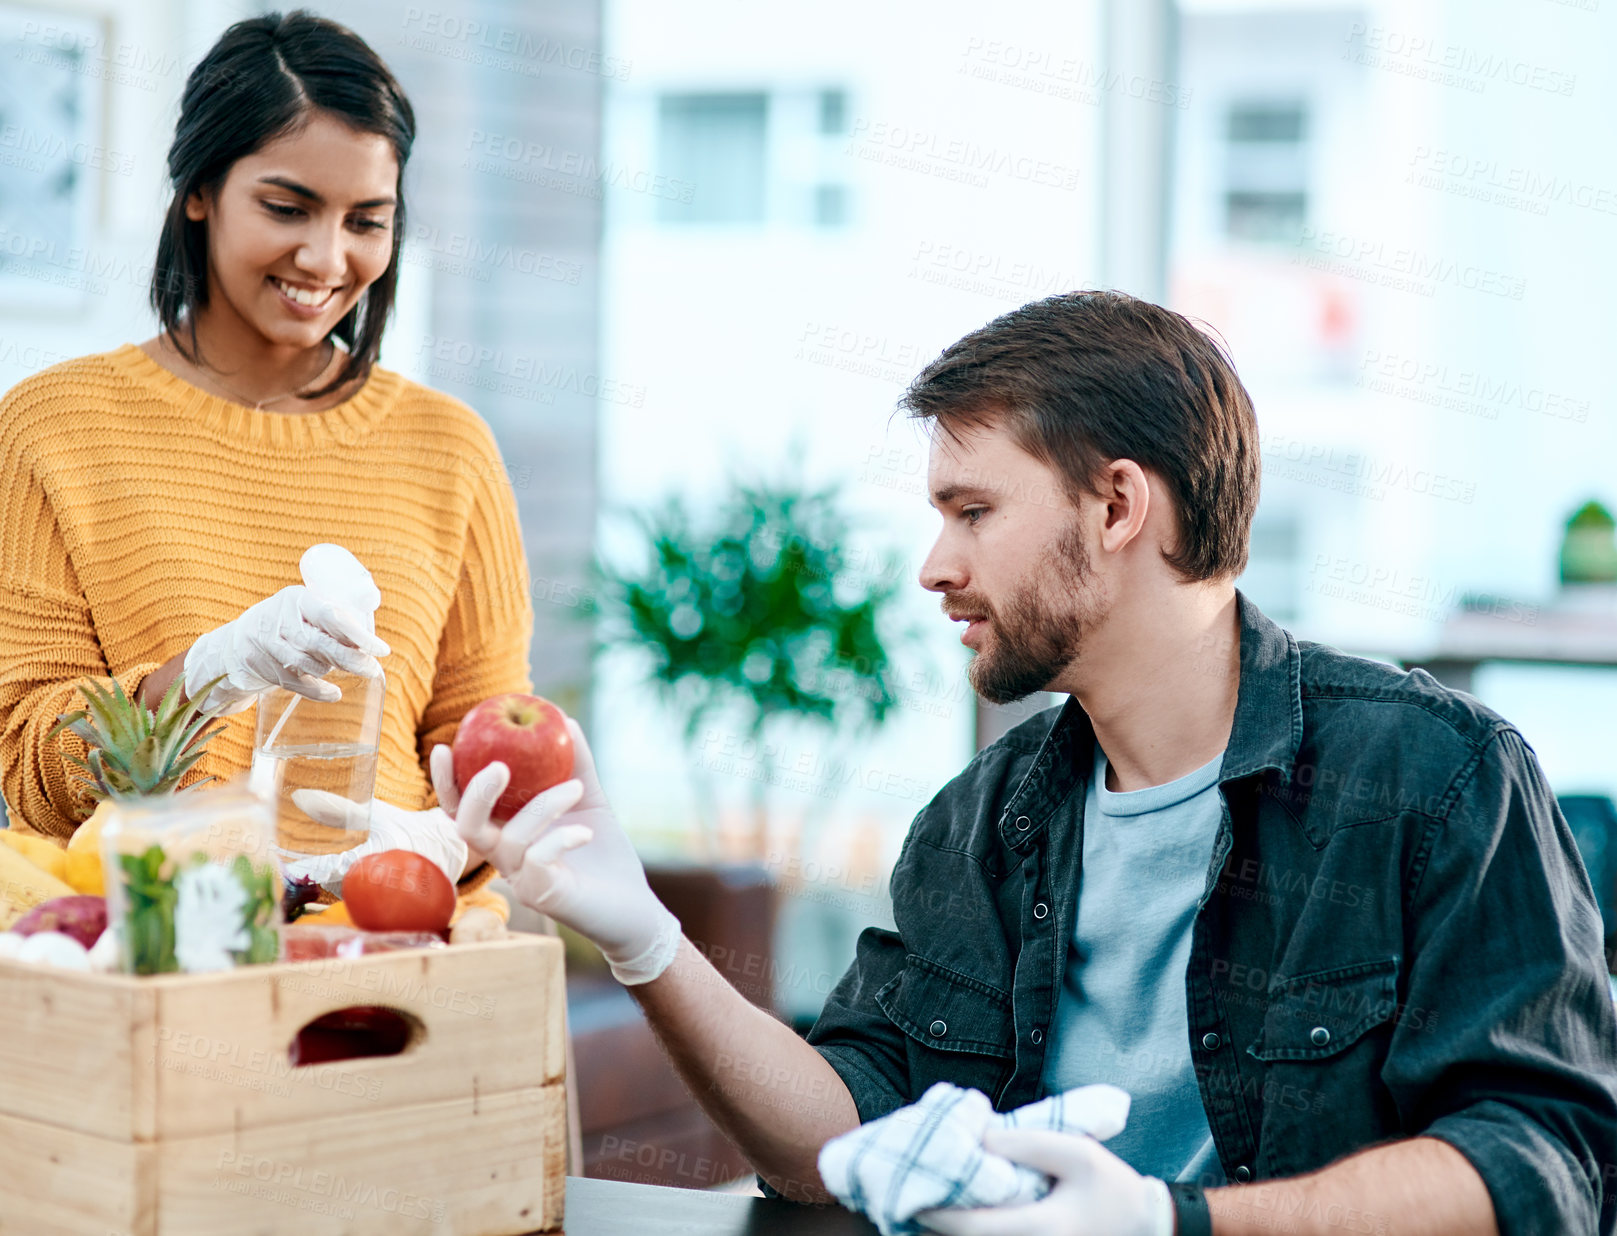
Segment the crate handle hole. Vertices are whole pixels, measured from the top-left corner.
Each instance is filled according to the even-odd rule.
[[[412,1014],[383,1006],[353,1006],[327,1013],[308,1022],[294,1036],[288,1050],[291,1064],[296,1067],[346,1060],[399,1055],[413,1048],[425,1038],[425,1025]]]

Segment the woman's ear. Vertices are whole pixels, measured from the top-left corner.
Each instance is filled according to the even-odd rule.
[[[206,219],[209,198],[204,196],[204,190],[196,190],[187,196],[184,206],[186,217],[193,222],[200,222]]]

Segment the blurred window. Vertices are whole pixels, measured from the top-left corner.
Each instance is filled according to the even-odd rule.
[[[1295,244],[1306,219],[1308,150],[1306,105],[1297,101],[1278,102],[1238,102],[1229,107],[1225,128],[1225,232],[1230,239],[1267,244]]]
[[[1297,621],[1299,604],[1301,538],[1297,518],[1292,514],[1260,510],[1255,515],[1250,534],[1248,565],[1236,584],[1254,603],[1276,622],[1286,624]]]
[[[829,89],[819,92],[819,132],[825,135],[835,135],[843,133],[846,127],[846,96],[842,90]]]
[[[815,224],[819,226],[832,227],[844,225],[847,218],[846,186],[839,184],[820,184],[815,187]]]
[[[656,164],[671,191],[655,196],[655,219],[662,224],[776,225],[842,228],[850,221],[850,191],[842,179],[847,161],[843,150],[849,118],[847,92],[839,86],[766,92],[674,92],[652,95],[655,104]]]
[[[1299,103],[1280,105],[1239,104],[1231,108],[1228,120],[1228,138],[1233,143],[1284,143],[1293,146],[1304,139],[1304,107]]]
[[[689,202],[671,196],[658,198],[658,219],[663,222],[750,223],[764,221],[767,141],[768,97],[762,93],[666,94],[660,97],[658,113],[658,170],[670,180],[692,185]]]

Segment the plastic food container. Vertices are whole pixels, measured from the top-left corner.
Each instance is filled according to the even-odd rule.
[[[100,834],[108,908],[108,930],[115,933],[123,970],[129,974],[202,973],[279,960],[283,879],[272,843],[274,832],[271,805],[236,782],[214,790],[195,790],[141,804],[116,804]]]

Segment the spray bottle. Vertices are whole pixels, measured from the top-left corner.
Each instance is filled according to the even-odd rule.
[[[310,698],[278,686],[259,693],[254,755],[249,788],[276,803],[278,844],[287,852],[313,854],[349,850],[368,836],[369,806],[373,795],[386,685],[385,676],[367,677],[338,668],[322,676],[321,681],[337,688],[341,697],[330,701]],[[304,586],[353,611],[374,634],[374,613],[380,604],[380,593],[369,573],[349,551],[332,543],[312,545],[299,560]],[[312,821],[291,801],[294,790],[311,787],[339,794],[364,807],[358,819],[368,826],[339,829]]]

